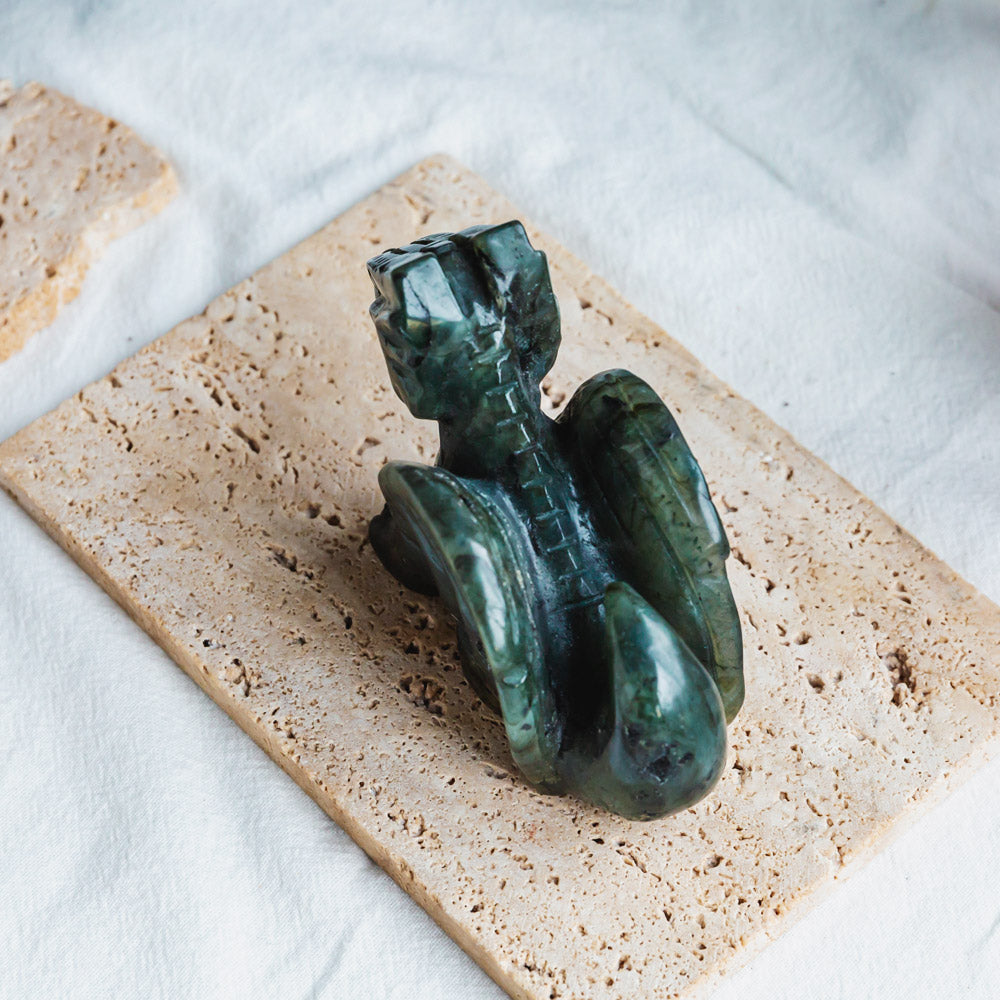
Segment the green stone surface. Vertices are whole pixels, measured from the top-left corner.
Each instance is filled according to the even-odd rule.
[[[726,729],[744,700],[740,622],[724,568],[729,546],[702,473],[668,408],[645,382],[623,369],[598,374],[581,385],[556,422],[541,412],[539,383],[554,361],[560,341],[559,315],[544,254],[532,248],[519,221],[426,237],[372,259],[368,266],[377,294],[371,309],[394,389],[416,417],[439,421],[440,450],[436,466],[391,461],[378,476],[386,505],[370,526],[371,543],[387,568],[408,587],[441,597],[457,619],[463,668],[478,695],[502,715],[515,761],[527,780],[545,792],[570,793],[630,819],[653,819],[690,806],[710,791],[724,766]]]

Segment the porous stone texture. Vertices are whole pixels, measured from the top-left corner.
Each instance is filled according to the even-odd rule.
[[[434,459],[435,426],[414,421],[392,393],[367,310],[372,294],[365,258],[425,233],[519,216],[478,178],[445,158],[421,163],[0,447],[0,477],[7,488],[247,732],[515,998],[665,998],[696,993],[788,925],[795,913],[985,753],[1000,726],[1000,612],[866,499],[718,379],[566,251],[529,225],[531,240],[547,251],[563,317],[563,348],[543,393],[551,413],[586,376],[615,365],[633,369],[664,395],[701,462],[734,547],[730,571],[745,630],[748,700],[733,726],[725,776],[707,799],[682,814],[647,824],[629,822],[568,799],[539,796],[513,771],[501,726],[462,680],[452,628],[438,602],[406,591],[380,566],[365,538],[368,519],[380,508],[375,473],[388,458]]]
[[[174,172],[159,152],[145,144],[131,130],[53,90],[33,82],[16,91],[9,81],[0,80],[0,362],[19,350],[33,333],[50,323],[60,308],[78,294],[87,270],[111,240],[127,232],[161,210],[177,192]]]

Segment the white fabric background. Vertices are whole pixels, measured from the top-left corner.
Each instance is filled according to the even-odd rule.
[[[1000,600],[1000,7],[987,2],[745,3],[397,2],[53,2],[0,0],[0,75],[43,81],[132,125],[177,165],[183,194],[160,218],[115,245],[56,323],[0,368],[0,439],[35,418],[424,155],[446,150],[476,169],[732,384],[789,429],[994,600]],[[501,992],[9,499],[0,495],[0,996],[500,998]],[[996,996],[1000,990],[1000,762],[981,772],[718,991],[719,1000]]]

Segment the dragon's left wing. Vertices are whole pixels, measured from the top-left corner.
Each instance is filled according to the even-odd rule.
[[[649,385],[630,372],[615,369],[595,376],[582,384],[559,418],[559,431],[596,502],[598,511],[606,513],[606,528],[631,571],[630,582],[661,614],[717,682],[729,722],[735,717],[743,702],[742,639],[739,618],[724,566],[730,548],[702,472],[668,409]]]
[[[405,462],[390,462],[380,470],[379,481],[388,509],[413,548],[419,550],[443,600],[459,620],[470,667],[480,675],[469,679],[500,706],[515,763],[532,783],[548,792],[558,790],[562,783],[555,767],[562,733],[548,677],[540,631],[535,616],[531,582],[515,527],[504,509],[475,484],[444,469]]]

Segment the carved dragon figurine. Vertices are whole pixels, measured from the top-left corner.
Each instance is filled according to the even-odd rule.
[[[426,594],[439,593],[456,618],[464,673],[479,696],[502,715],[514,760],[530,784],[547,793],[569,792],[630,819],[651,819],[688,807],[706,795],[720,775],[725,758],[727,726],[743,703],[741,627],[724,566],[730,548],[700,469],[667,407],[647,384],[626,370],[605,371],[583,383],[555,422],[540,411],[540,382],[554,362],[560,341],[560,322],[545,255],[532,247],[520,222],[513,222],[426,237],[373,258],[368,265],[377,296],[371,308],[393,387],[415,417],[439,421],[441,450],[435,466],[390,461],[378,475],[386,507],[370,524],[371,543],[383,563],[404,585]]]

